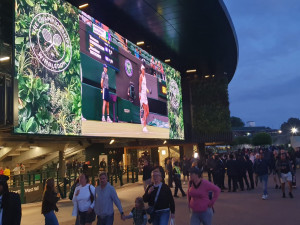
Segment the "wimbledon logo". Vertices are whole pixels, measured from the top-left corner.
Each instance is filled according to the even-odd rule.
[[[67,69],[71,61],[72,55],[72,48],[71,41],[66,29],[60,21],[54,16],[50,14],[46,13],[40,13],[35,16],[31,22],[29,30],[30,45],[33,52],[40,63],[47,69],[53,72],[57,73],[62,72]]]
[[[179,107],[179,89],[177,84],[175,80],[171,79],[169,83],[169,90],[170,88],[169,93],[170,101],[173,108],[177,110]]]
[[[127,59],[125,61],[125,69],[127,76],[131,77],[133,74],[133,70],[131,62]]]

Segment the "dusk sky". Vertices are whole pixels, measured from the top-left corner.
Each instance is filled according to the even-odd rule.
[[[238,40],[239,50],[239,60],[236,72],[229,86],[229,92],[231,116],[236,116],[241,118],[245,123],[248,121],[255,121],[256,126],[267,126],[277,129],[280,125],[291,117],[300,118],[300,75],[300,0],[224,0],[234,25]]]

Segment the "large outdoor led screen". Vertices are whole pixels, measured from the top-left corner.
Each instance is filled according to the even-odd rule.
[[[100,22],[66,2],[58,0],[16,0],[15,9],[15,77],[18,84],[18,125],[14,128],[15,133],[31,134],[96,136],[119,137],[177,139],[184,139],[184,131],[180,73],[132,43]]]

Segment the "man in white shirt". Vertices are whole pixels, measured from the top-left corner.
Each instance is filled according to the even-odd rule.
[[[101,172],[99,175],[100,184],[101,185],[96,187],[95,192],[95,203],[94,210],[97,216],[97,225],[113,225],[114,218],[114,214],[113,203],[116,205],[121,215],[121,219],[125,221],[125,216],[122,208],[121,203],[117,195],[115,188],[112,186],[110,184],[107,180],[107,176],[106,172]]]

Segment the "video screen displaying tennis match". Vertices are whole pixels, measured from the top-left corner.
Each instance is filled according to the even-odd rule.
[[[96,136],[103,137],[152,138],[167,139],[184,139],[184,132],[181,85],[180,73],[131,42],[105,25],[68,3],[60,0],[16,0],[15,9],[15,79],[18,83],[18,125],[14,128],[15,133],[31,134]]]

